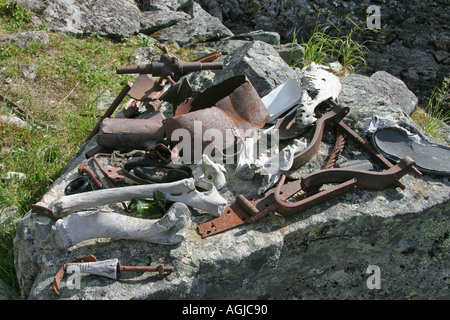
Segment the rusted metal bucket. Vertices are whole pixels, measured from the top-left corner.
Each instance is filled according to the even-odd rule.
[[[182,141],[173,135],[174,131],[182,128],[187,130],[191,139],[190,143],[192,160],[199,161],[206,147],[213,143],[216,148],[222,151],[231,147],[236,143],[236,138],[243,139],[251,135],[254,131],[263,127],[269,118],[269,114],[266,108],[251,82],[245,75],[240,75],[228,79],[217,85],[204,89],[177,106],[174,117],[163,120],[166,136],[174,147]],[[213,133],[211,129],[219,130]],[[213,140],[208,133],[213,134]],[[201,150],[196,149],[201,145]],[[214,133],[221,133],[216,135]]]

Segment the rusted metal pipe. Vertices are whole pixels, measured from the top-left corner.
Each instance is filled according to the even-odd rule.
[[[127,66],[117,67],[116,70],[117,74],[151,74],[156,77],[160,77],[168,80],[173,84],[183,76],[189,73],[204,70],[208,70],[223,69],[223,62],[199,62],[201,61],[186,62],[181,60],[176,57],[169,54],[166,47],[162,45],[157,45],[163,52],[159,60],[153,61],[148,64],[144,64],[133,66]]]
[[[128,93],[131,87],[132,87],[132,83],[128,82],[127,83],[116,98],[115,99],[108,109],[106,110],[104,114],[100,119],[95,127],[89,135],[86,140],[87,141],[91,139],[99,132],[102,121],[107,118],[111,117],[114,112]]]

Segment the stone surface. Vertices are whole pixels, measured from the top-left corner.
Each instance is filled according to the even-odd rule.
[[[196,229],[198,225],[211,219],[210,215],[190,207],[190,226],[185,232],[183,241],[175,245],[162,245],[133,240],[103,238],[86,240],[68,248],[61,248],[53,231],[54,220],[29,212],[19,222],[14,243],[15,264],[21,292],[28,299],[238,299],[449,299],[449,283],[450,183],[448,178],[428,175],[418,178],[408,175],[400,179],[407,189],[372,191],[359,188],[288,218],[272,213],[252,225],[244,225],[202,240]],[[230,36],[234,33],[218,24],[232,14],[242,22],[248,22],[259,29],[272,31],[292,29],[291,17],[302,23],[299,35],[307,35],[307,28],[314,25],[317,12],[332,9],[331,21],[337,23],[349,12],[364,17],[365,8],[352,2],[301,1],[287,10],[292,1],[210,1],[207,9],[217,20],[209,15],[194,2],[181,0],[141,1],[139,7],[127,0],[115,1],[113,10],[108,8],[109,1],[49,0],[20,1],[32,10],[54,30],[76,34],[92,32],[119,37],[132,35],[143,30],[186,45]],[[369,141],[362,131],[364,120],[374,115],[395,117],[411,131],[421,131],[409,117],[418,103],[418,99],[401,80],[386,72],[377,72],[370,76],[353,74],[340,78],[342,88],[338,99],[351,109],[344,122]],[[300,69],[291,68],[267,42],[229,39],[207,43],[213,48],[221,46],[228,55],[224,57],[225,69],[195,73],[189,78],[196,91],[238,74],[246,74],[262,97],[287,79],[299,76]],[[61,281],[59,298],[49,287],[56,272],[69,260],[92,253],[98,260],[117,259],[124,265],[132,265],[135,261],[149,260],[151,265],[161,264],[175,266],[175,272],[165,275],[132,273],[118,281],[91,275],[82,276],[79,290],[67,287],[67,277]],[[439,46],[439,51],[432,50],[433,59],[440,63],[449,58],[445,53],[446,23],[435,29],[443,31],[439,37],[433,32],[428,43],[423,32],[416,42],[412,34],[406,38],[399,28],[390,33],[393,21],[400,21],[408,16],[408,8],[419,6],[417,1],[399,4],[395,1],[387,1],[382,10],[390,15],[385,43],[392,44],[393,57],[410,52],[392,41],[397,36],[405,48],[422,45]],[[94,138],[83,145],[62,174],[49,188],[39,203],[46,206],[63,195],[65,186],[77,176],[78,165],[86,159],[84,153],[97,146]],[[261,174],[248,181],[236,177],[236,164],[225,164],[226,183],[219,192],[231,205],[238,194],[253,195],[263,182]],[[326,132],[317,154],[301,168],[285,173],[292,180],[322,167],[334,145],[334,132]],[[336,164],[367,159],[367,155],[349,141]],[[369,266],[378,266],[381,272],[381,289],[368,288]],[[155,27],[141,15],[151,16],[154,11],[170,11],[169,19]],[[432,26],[441,18],[439,13],[428,19],[415,21],[416,26]],[[120,204],[108,204],[96,209],[125,214]],[[427,79],[415,68],[407,72],[412,78]],[[216,23],[222,31],[217,33],[206,26],[207,22]],[[249,32],[253,29],[241,24],[236,30]],[[303,136],[309,142],[313,132],[308,132]],[[434,75],[434,66],[424,73]],[[428,12],[420,6],[419,16]],[[289,32],[282,31],[281,38],[289,36]],[[433,13],[440,8],[431,5]],[[386,65],[395,65],[395,58]]]
[[[246,41],[244,42],[238,42],[236,48],[227,55],[224,59],[224,68],[220,70],[206,71],[189,75],[190,82],[194,90],[217,84],[237,74],[244,74],[249,78],[259,95],[263,97],[276,87],[289,79],[297,76],[296,71],[289,66],[272,46],[264,42],[258,41]],[[227,39],[223,42],[229,43]]]
[[[233,33],[221,23],[219,19],[210,15],[199,5],[195,2],[193,2],[191,8],[184,9],[193,17],[189,20],[183,20],[176,24],[176,25],[164,28],[150,35],[161,42],[168,41],[173,41],[181,46],[198,42],[213,41],[221,39],[226,37],[233,36]]]
[[[0,42],[4,42],[9,41],[16,44],[21,48],[27,47],[28,46],[33,43],[38,43],[44,45],[48,44],[49,42],[49,38],[47,34],[44,30],[40,30],[38,31],[28,31],[10,35],[0,38]]]
[[[384,70],[400,78],[415,92],[422,104],[426,102],[433,88],[441,85],[443,78],[449,75],[449,61],[450,29],[447,22],[449,18],[448,1],[442,0],[422,2],[417,0],[398,3],[394,0],[382,1],[359,1],[288,0],[284,1],[264,0],[258,1],[238,0],[234,1],[218,0],[197,0],[210,14],[218,17],[233,33],[238,34],[260,29],[280,33],[282,43],[290,43],[295,32],[296,38],[307,41],[317,25],[335,25],[344,35],[356,24],[365,29],[360,38],[361,42],[365,40],[370,51],[367,55],[368,67],[366,71],[368,75],[380,70]],[[379,6],[381,16],[380,30],[372,31],[366,28],[369,15],[367,11],[370,5]],[[331,27],[329,31],[337,33],[335,28]],[[354,36],[360,32],[353,32]]]
[[[76,257],[93,253],[99,261],[117,257],[123,266],[150,256],[152,264],[161,263],[174,266],[176,271],[162,277],[155,274],[130,274],[127,279],[117,281],[92,275],[82,277],[80,289],[68,289],[64,278],[60,284],[61,299],[444,299],[448,299],[449,253],[448,246],[450,226],[448,218],[450,184],[447,177],[424,176],[420,180],[409,174],[400,180],[407,188],[376,191],[364,190],[360,188],[288,218],[273,213],[251,225],[244,225],[202,240],[196,230],[196,225],[211,219],[208,215],[202,214],[191,208],[191,227],[187,230],[184,241],[177,245],[167,246],[128,240],[99,239],[82,242],[66,250],[59,249],[51,232],[53,222],[48,218],[28,212],[18,226],[15,241],[16,268],[22,292],[28,299],[54,299],[59,298],[48,288],[54,275],[61,265]],[[341,99],[350,107],[350,115],[343,120],[357,131],[364,119],[374,113],[387,114],[409,119],[399,108],[412,103],[407,88],[397,88],[398,100],[391,101],[382,90],[370,90],[370,85],[377,87],[396,85],[378,76],[372,78],[352,75],[342,79]],[[220,191],[231,204],[240,192],[247,196],[261,184],[262,176],[247,182],[234,176],[235,165],[228,164],[226,173],[227,183]],[[84,152],[96,146],[92,140],[82,147],[65,172],[51,187],[41,200],[45,204],[60,196],[66,183],[76,175],[76,168],[84,158]],[[296,179],[303,174],[320,168],[326,160],[334,142],[333,133],[326,133],[317,155],[303,167],[287,175]],[[364,152],[349,143],[337,163],[366,158]],[[381,269],[381,289],[369,289],[366,282],[371,274],[366,271],[373,264]],[[116,206],[110,206],[108,210],[118,210]],[[355,89],[355,83],[364,84]]]

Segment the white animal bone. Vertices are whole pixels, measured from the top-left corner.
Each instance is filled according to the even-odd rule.
[[[99,190],[86,192],[78,194],[63,196],[51,203],[49,208],[55,217],[59,218],[64,217],[74,212],[103,205],[127,201],[134,199],[152,197],[154,191],[158,190],[164,194],[167,200],[175,202],[182,202],[189,206],[205,211],[210,214],[215,216],[219,216],[227,206],[227,201],[214,189],[207,192],[199,192],[195,187],[194,178],[190,178],[170,183],[152,184],[103,189]]]
[[[71,263],[67,263],[66,266],[67,273],[69,273],[73,270],[77,270],[82,273],[87,273],[91,274],[105,277],[116,280],[119,277],[117,272],[119,260],[117,259],[107,259],[109,260],[97,261],[93,262]]]
[[[226,179],[224,173],[226,171],[225,167],[221,164],[213,162],[206,154],[203,154],[202,159],[199,164],[196,170],[194,170],[193,175],[195,182],[196,186],[202,188],[206,190],[210,190],[214,187],[219,191],[226,183]]]
[[[274,185],[279,179],[281,177],[282,171],[286,171],[290,169],[292,165],[294,158],[295,154],[301,152],[307,147],[307,143],[303,140],[295,139],[293,144],[286,147],[276,154],[269,158],[266,154],[262,154],[255,164],[261,170],[260,174],[264,176],[262,186],[258,190],[258,195],[263,193]]]
[[[62,248],[68,248],[79,243],[84,240],[102,238],[123,239],[144,241],[167,245],[179,244],[184,238],[183,234],[190,224],[190,212],[187,206],[182,203],[174,203],[162,218],[156,220],[136,218],[108,211],[87,211],[77,212],[63,219],[59,219],[51,228],[58,246]]]
[[[330,72],[325,70],[323,66],[313,63],[302,69],[300,79],[302,92],[299,106],[297,110],[296,118],[298,126],[301,127],[307,126],[316,120],[314,112],[315,107],[320,104],[320,103],[329,99],[337,99],[341,90],[341,84],[339,78]]]
[[[251,180],[254,176],[256,168],[255,163],[256,158],[254,150],[255,152],[256,138],[254,133],[243,141],[243,147],[242,151],[238,155],[238,160],[235,172],[239,177],[245,180]]]

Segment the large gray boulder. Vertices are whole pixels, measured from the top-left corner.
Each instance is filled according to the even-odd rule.
[[[196,90],[219,83],[237,74],[245,74],[251,81],[256,90],[262,98],[277,86],[285,82],[289,79],[297,77],[297,72],[286,63],[272,45],[258,40],[254,41],[232,40],[226,39],[212,45],[216,48],[221,49],[228,53],[224,59],[224,68],[220,70],[208,71],[204,71],[190,75],[189,78],[193,88]]]
[[[449,1],[439,0],[425,2],[417,0],[401,2],[395,0],[379,1],[359,1],[288,0],[283,1],[265,0],[256,1],[240,0],[197,0],[212,15],[219,18],[234,34],[260,29],[277,32],[281,35],[283,43],[290,43],[295,32],[296,38],[307,41],[316,27],[330,26],[328,31],[335,35],[340,31],[343,36],[356,24],[362,28],[364,32],[354,29],[353,40],[358,35],[360,43],[364,41],[370,50],[367,55],[368,65],[366,74],[371,74],[379,70],[384,70],[403,80],[418,97],[421,103],[425,105],[433,89],[440,86],[444,77],[448,77],[450,62],[449,48],[450,42],[450,30],[447,22],[450,17],[450,11],[445,9]],[[380,14],[380,30],[367,30],[371,26],[366,23],[374,12],[369,6],[377,6]]]
[[[151,36],[162,42],[173,41],[181,46],[198,42],[214,41],[234,35],[229,29],[224,26],[218,18],[212,16],[208,13],[199,5],[195,2],[191,2],[188,6],[183,8],[183,10],[190,14],[192,18],[188,20],[181,21],[175,25],[164,28],[152,34]]]
[[[142,1],[138,7],[134,1],[126,0],[111,1],[101,0],[51,0],[47,1],[37,0],[30,1],[18,0],[18,3],[26,7],[35,15],[34,19],[37,24],[43,24],[50,30],[75,35],[95,34],[116,38],[126,38],[140,33],[149,34],[162,41],[175,41],[181,45],[186,44],[194,39],[198,42],[203,42],[209,40],[215,40],[234,35],[231,31],[222,24],[220,20],[212,16],[204,10],[194,1]]]
[[[109,1],[103,0],[94,1],[92,0],[56,0],[46,1],[36,0],[31,2],[27,1],[19,0],[18,3],[25,6],[37,15],[41,20],[50,30],[75,35],[96,33],[103,36],[122,37],[128,37],[138,32],[140,27],[139,19],[140,11],[134,4],[127,0],[118,0],[113,3]]]
[[[448,299],[449,253],[448,249],[450,184],[447,178],[432,176],[417,177],[407,175],[400,179],[406,190],[390,188],[385,190],[372,191],[359,188],[288,218],[272,213],[255,223],[244,225],[204,239],[198,234],[196,227],[212,217],[191,208],[191,224],[182,242],[176,245],[161,245],[139,241],[110,239],[87,240],[67,249],[59,249],[52,231],[53,221],[29,211],[19,223],[14,243],[17,275],[23,295],[29,299],[356,299]],[[391,76],[383,73],[371,77],[350,75],[342,79],[341,99],[350,107],[350,115],[343,120],[362,135],[362,122],[374,114],[397,116],[404,122],[411,121],[402,107],[414,105],[416,101],[407,88],[401,85]],[[176,271],[164,276],[151,273],[140,274],[132,273],[120,281],[92,275],[82,275],[79,289],[71,289],[67,284],[67,275],[60,283],[60,297],[48,289],[55,274],[63,264],[74,258],[92,254],[99,260],[117,258],[123,266],[147,259],[153,265],[161,263],[173,266]],[[67,183],[77,176],[77,166],[85,159],[84,152],[96,146],[95,139],[86,143],[72,160],[63,174],[49,189],[39,203],[46,206],[61,196]],[[250,181],[241,180],[234,175],[235,164],[227,164],[227,184],[219,191],[231,204],[238,194],[251,195],[261,185],[262,177],[256,177]],[[326,160],[335,141],[332,132],[326,134],[318,152],[305,166],[287,173],[289,177],[296,178],[321,168]],[[336,164],[355,159],[367,159],[365,153],[349,142]],[[125,214],[118,205],[107,206],[106,210]],[[381,284],[378,290],[374,284]]]

